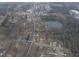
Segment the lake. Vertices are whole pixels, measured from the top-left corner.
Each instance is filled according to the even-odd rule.
[[[61,29],[63,26],[63,24],[61,22],[57,21],[47,21],[49,22],[45,22],[45,23],[48,27],[49,28],[57,29]]]

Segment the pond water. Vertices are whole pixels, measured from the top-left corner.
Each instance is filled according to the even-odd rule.
[[[61,22],[57,21],[47,21],[49,22],[45,22],[45,23],[48,27],[49,28],[57,29],[61,29],[63,26],[63,24]]]

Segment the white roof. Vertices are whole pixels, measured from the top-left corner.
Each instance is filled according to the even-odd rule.
[[[69,11],[73,14],[79,14],[79,11],[75,10],[71,10]]]

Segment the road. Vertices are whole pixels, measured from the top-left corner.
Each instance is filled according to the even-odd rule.
[[[29,45],[28,51],[25,50],[24,54],[22,55],[25,56],[29,56],[30,51],[33,43],[33,34],[34,36],[35,30],[35,20],[34,22],[35,18],[34,7],[32,8],[32,12],[30,16],[31,16],[32,27],[32,31],[30,35],[29,40],[32,41],[32,42],[29,43],[28,41]]]

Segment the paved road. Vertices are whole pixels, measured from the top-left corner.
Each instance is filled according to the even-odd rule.
[[[32,42],[29,43],[28,41],[29,45],[28,51],[25,50],[23,56],[29,56],[30,51],[33,43],[33,41],[32,38],[33,40],[33,36],[35,32],[35,20],[34,22],[35,16],[34,12],[34,8],[33,6],[32,14],[29,16],[31,16],[32,26],[32,31],[29,38],[30,42],[31,40]]]

